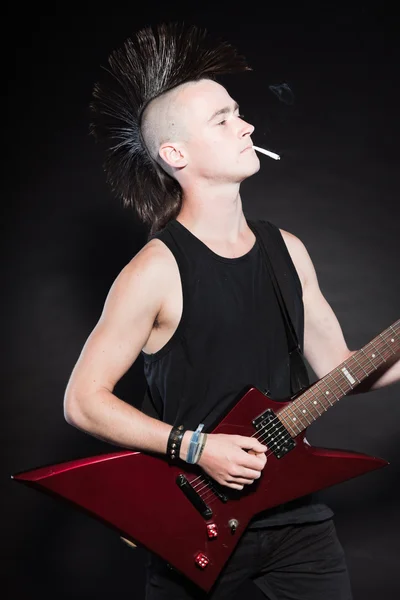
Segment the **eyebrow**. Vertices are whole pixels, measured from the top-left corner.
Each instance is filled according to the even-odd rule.
[[[213,113],[213,114],[208,120],[208,122],[210,122],[215,118],[218,116],[228,114],[231,112],[232,108],[227,106],[227,107],[222,108]],[[239,110],[239,106],[237,102],[235,102],[233,108],[233,113],[235,110]]]

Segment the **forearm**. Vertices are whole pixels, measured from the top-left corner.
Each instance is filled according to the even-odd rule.
[[[368,392],[400,382],[400,355],[394,356],[374,372],[353,390],[353,394]]]
[[[67,396],[64,405],[64,415],[67,422],[77,428],[104,441],[114,445],[136,450],[165,454],[169,435],[171,430],[171,425],[150,417],[134,407],[120,399],[108,390],[102,389],[85,396]]]

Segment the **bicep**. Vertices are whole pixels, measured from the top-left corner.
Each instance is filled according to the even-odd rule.
[[[304,308],[304,354],[311,367],[314,371],[318,378],[320,378],[327,374],[349,356],[350,351],[346,343],[340,323],[332,308],[320,290],[317,280],[313,282],[305,285],[305,289],[303,294]]]
[[[300,278],[302,284],[304,309],[304,355],[317,377],[321,378],[337,366],[351,354],[347,346],[341,326],[331,306],[320,289],[317,274],[310,256],[303,243],[295,236],[287,232],[282,232],[287,247]]]
[[[92,394],[100,389],[106,389],[112,391],[116,384],[135,361],[148,338],[161,305],[161,287],[156,285],[155,273],[139,265],[137,268],[126,267],[119,275],[113,284],[106,299],[102,313],[98,322],[88,337],[72,372],[66,391],[66,398],[74,398]]]

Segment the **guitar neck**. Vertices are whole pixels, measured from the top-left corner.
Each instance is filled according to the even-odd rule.
[[[310,387],[282,410],[279,414],[279,418],[293,437],[299,434],[343,397],[384,364],[389,359],[400,350],[400,318],[371,341]]]

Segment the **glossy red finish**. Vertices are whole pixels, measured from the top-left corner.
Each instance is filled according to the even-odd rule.
[[[280,460],[271,454],[260,478],[241,492],[228,491],[232,498],[225,504],[206,489],[204,499],[213,511],[212,517],[206,521],[188,500],[176,483],[177,474],[184,473],[191,482],[202,473],[200,468],[186,464],[170,465],[164,457],[129,451],[116,452],[57,464],[13,475],[15,480],[72,503],[74,507],[80,509],[118,531],[121,536],[156,553],[174,568],[206,591],[210,590],[252,517],[261,511],[307,494],[333,485],[387,465],[385,460],[353,452],[313,447],[304,441],[306,430],[296,437],[297,446]],[[255,388],[250,389],[212,432],[254,436],[251,420],[270,407],[277,415],[289,402],[275,402]],[[203,553],[209,562],[203,569],[196,562],[196,557]],[[219,535],[211,538],[207,525],[215,524]],[[232,518],[238,521],[237,529],[233,533],[229,523]]]

